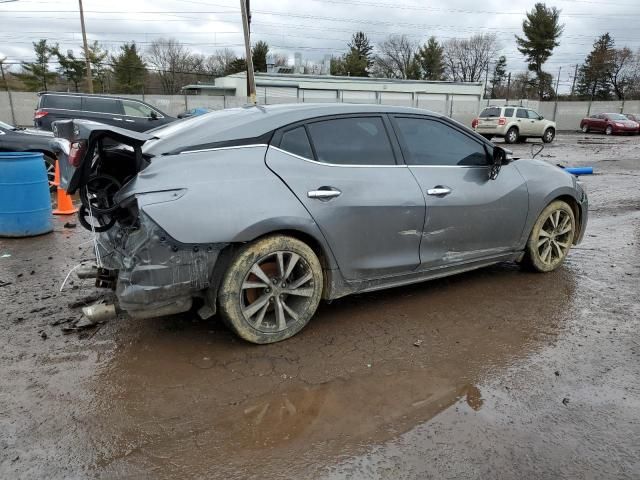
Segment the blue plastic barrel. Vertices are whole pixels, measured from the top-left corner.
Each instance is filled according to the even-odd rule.
[[[52,231],[53,227],[51,201],[48,180],[42,153],[30,152],[0,152],[0,236],[11,237],[19,237],[39,235]]]

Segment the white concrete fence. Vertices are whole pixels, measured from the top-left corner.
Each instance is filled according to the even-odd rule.
[[[412,106],[429,110],[446,115],[466,125],[470,125],[472,119],[487,105],[503,105],[507,102],[503,99],[490,100],[484,99],[479,101],[477,97],[468,95],[404,94],[389,92],[370,92],[373,97],[354,98],[338,97],[346,103],[378,103],[387,105]],[[578,130],[580,119],[591,113],[613,112],[640,113],[640,100],[623,102],[619,101],[582,101],[560,102],[544,102],[525,100],[513,100],[508,104],[521,105],[533,109],[548,119],[555,119],[559,130]],[[188,109],[202,107],[217,110],[239,106],[246,104],[246,98],[233,96],[179,95],[119,95],[123,97],[143,100],[170,115],[174,116]],[[25,126],[33,126],[33,116],[37,103],[37,94],[32,92],[11,92],[13,111],[10,107],[8,92],[4,91],[0,93],[0,121]],[[322,96],[311,90],[299,97],[266,97],[265,93],[258,90],[258,103],[264,104],[307,102],[336,102],[335,95],[330,98]]]

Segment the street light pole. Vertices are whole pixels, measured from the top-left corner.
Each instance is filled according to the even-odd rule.
[[[91,63],[89,57],[89,53],[86,35],[82,0],[79,0],[79,6],[81,26],[83,41],[85,58],[86,62],[87,80],[86,78],[87,84],[88,92],[93,93],[92,73],[91,68]]]
[[[248,0],[240,0],[244,36],[247,73],[247,95],[251,104],[256,104],[256,91],[254,73],[250,41],[249,23]]]

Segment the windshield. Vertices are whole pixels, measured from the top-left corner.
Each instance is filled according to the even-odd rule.
[[[624,115],[620,114],[608,114],[608,117],[612,120],[629,120]]]
[[[480,113],[479,117],[500,117],[501,113],[501,108],[497,107],[488,107],[490,108],[486,108]]]

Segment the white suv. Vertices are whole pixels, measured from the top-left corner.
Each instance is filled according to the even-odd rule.
[[[520,141],[526,141],[526,139],[532,137],[541,138],[544,143],[550,143],[555,139],[556,126],[555,122],[546,119],[533,110],[516,106],[490,106],[482,110],[482,111],[477,119],[475,119],[472,125],[475,131],[489,140],[495,136],[503,137],[506,143],[514,143]]]

